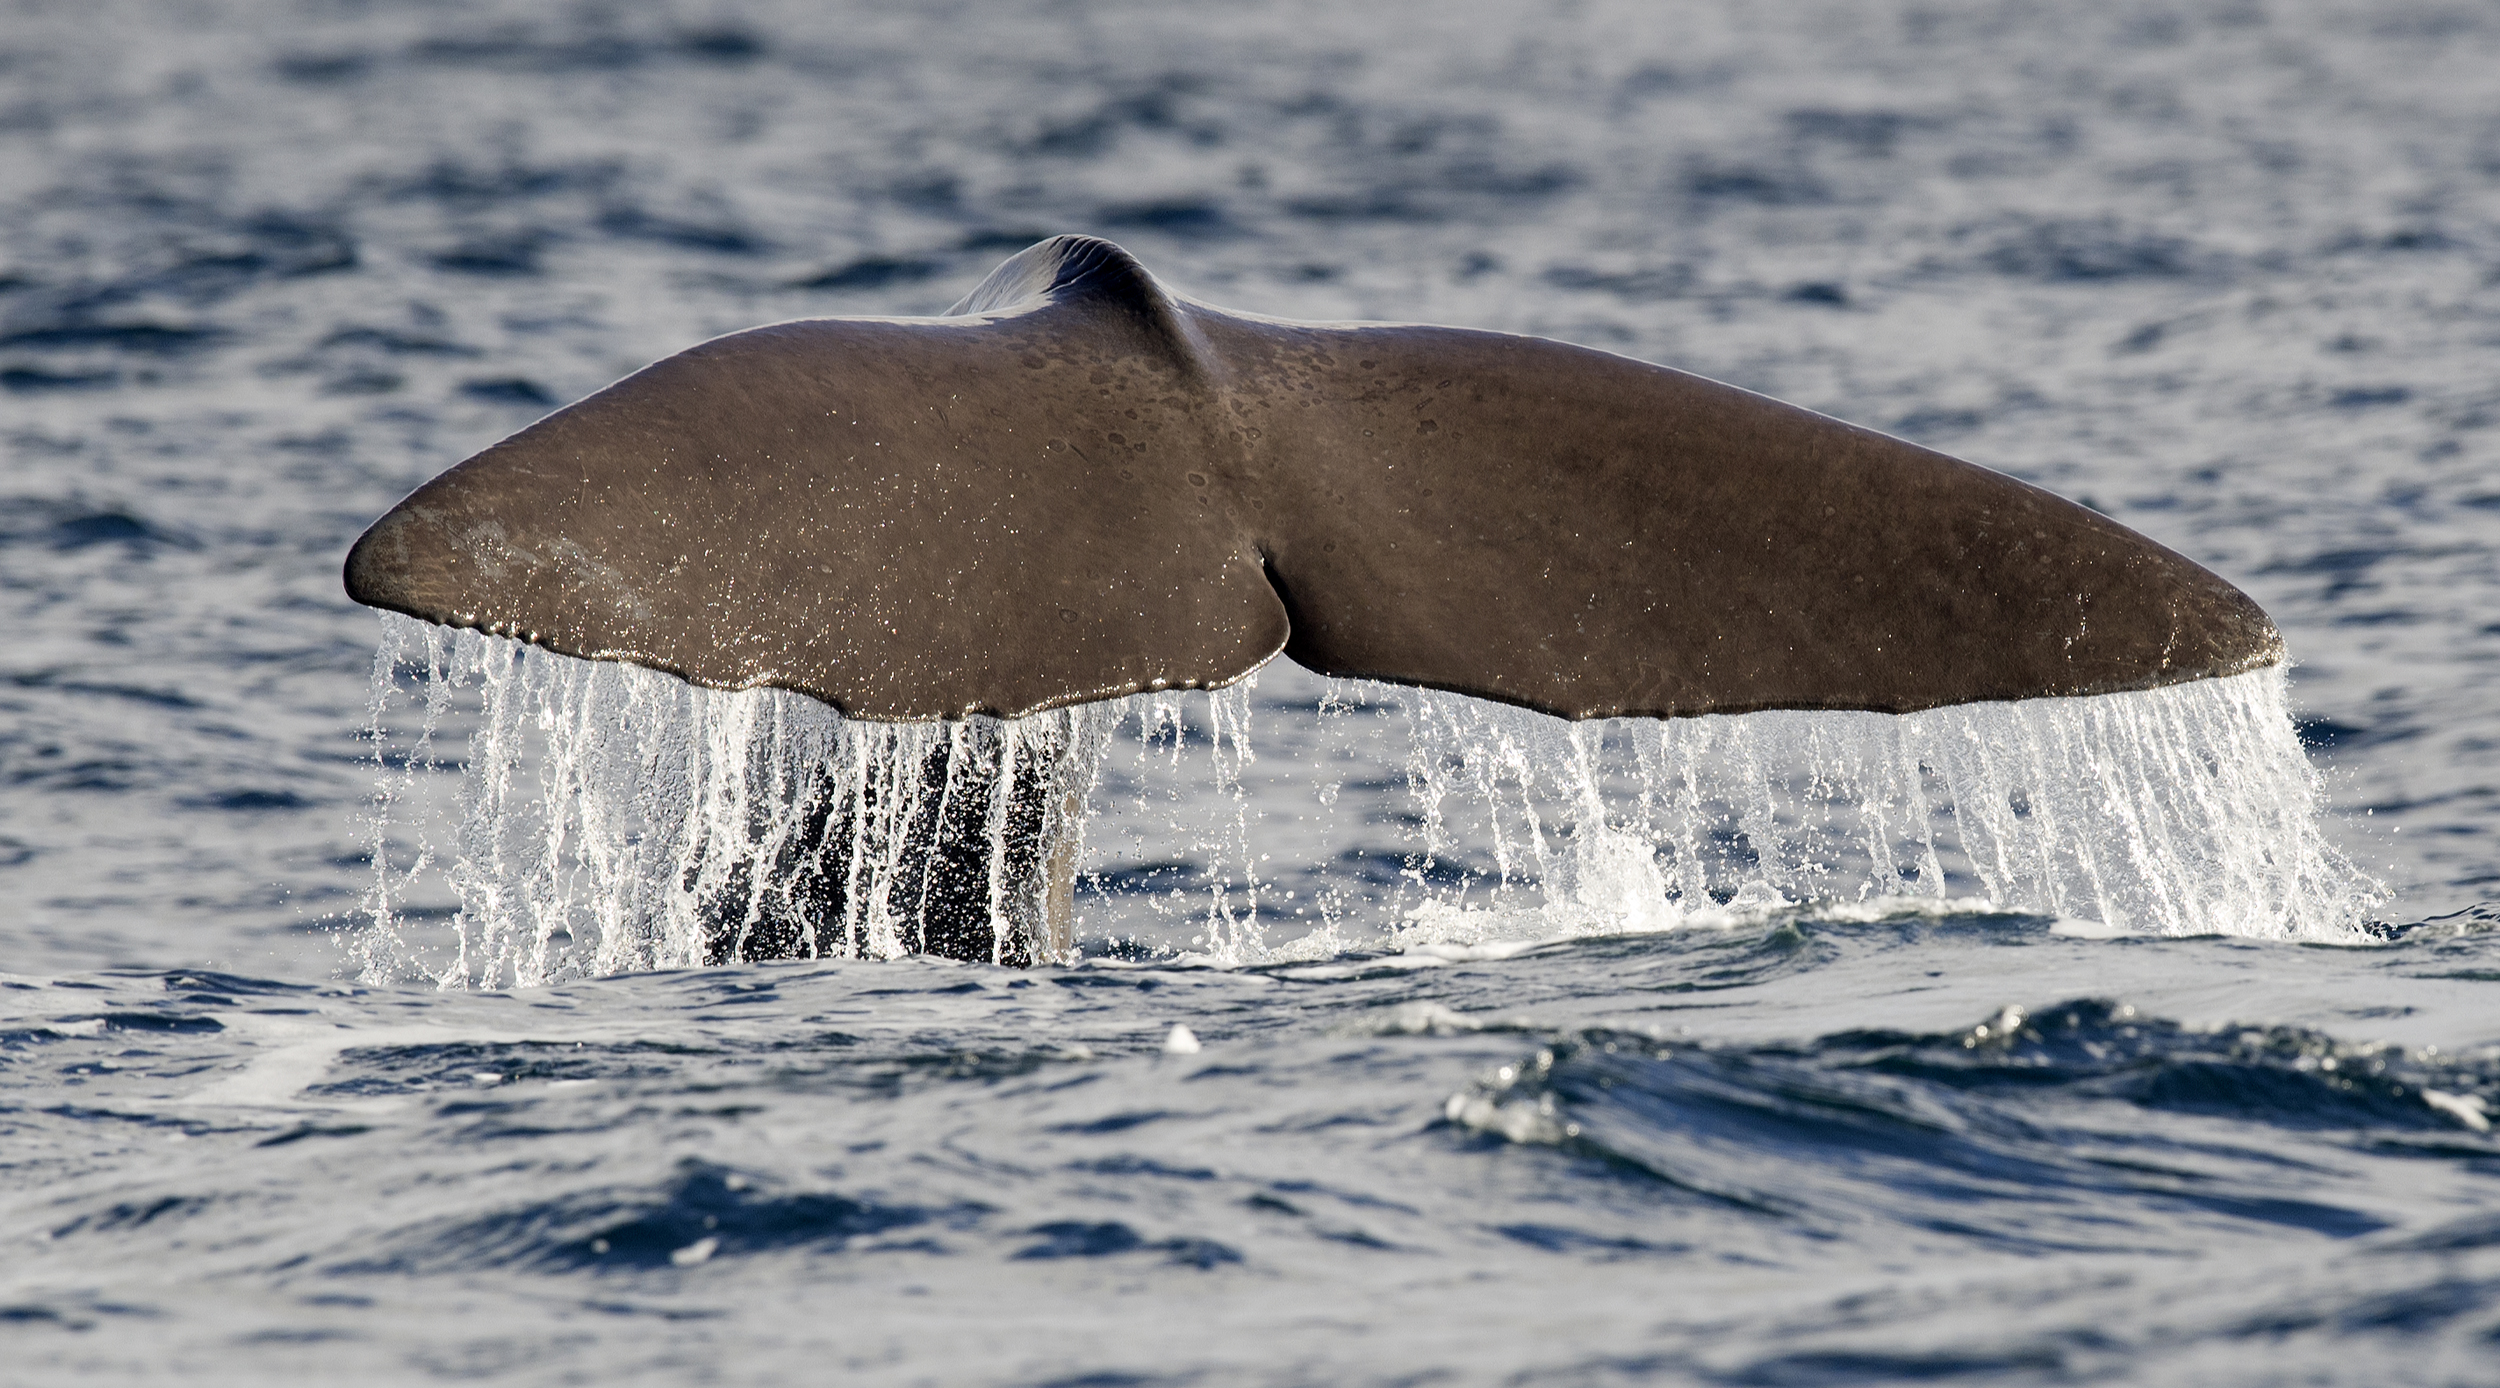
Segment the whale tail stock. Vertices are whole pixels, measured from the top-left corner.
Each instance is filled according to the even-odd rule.
[[[1147,690],[1228,685],[1279,651],[1322,673],[1427,685],[1577,718],[1806,708],[1905,712],[1953,703],[2145,689],[2279,662],[2280,635],[2253,601],[2210,572],[2093,511],[1996,472],[1713,381],[1590,349],[1506,334],[1427,326],[1300,324],[1226,312],[1172,295],[1118,246],[1068,235],[1011,257],[947,317],[783,322],[703,342],[554,413],[426,483],[368,530],[347,557],[346,586],[357,601],[594,659],[628,660],[716,688],[788,687],[867,720],[1009,717]]]

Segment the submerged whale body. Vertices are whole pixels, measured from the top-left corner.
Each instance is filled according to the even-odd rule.
[[[760,327],[699,344],[565,407],[426,483],[365,532],[346,559],[346,586],[357,601],[590,659],[629,661],[715,688],[788,687],[869,721],[1012,717],[1150,690],[1223,687],[1280,652],[1321,673],[1432,686],[1573,718],[1694,715],[1778,708],[1906,712],[1965,702],[2136,690],[2255,669],[2282,659],[2281,637],[2252,599],[2191,561],[2082,506],[1988,469],[1691,374],[1548,340],[1437,326],[1305,324],[1227,312],[1173,294],[1110,242],[1062,235],[1020,252],[942,318],[805,320]],[[1005,945],[990,924],[948,923],[925,947],[966,958],[1046,957],[1061,945]],[[722,957],[749,957],[793,931],[722,926]]]

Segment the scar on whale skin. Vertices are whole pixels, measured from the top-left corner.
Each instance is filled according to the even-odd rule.
[[[427,482],[362,535],[345,562],[352,598],[434,622],[511,635],[572,656],[633,662],[718,689],[783,686],[866,720],[1006,718],[1149,690],[1224,687],[1280,651],[1315,672],[1444,688],[1574,719],[1812,709],[1905,712],[1963,702],[2134,690],[2247,671],[2282,659],[2280,634],[2252,599],[2195,563],[2088,509],[2002,474],[1731,386],[1592,349],[1496,332],[1419,325],[1298,323],[1224,311],[1172,293],[1116,245],[1061,235],[1013,256],[944,317],[780,322],[704,342],[569,405]],[[1046,959],[1055,948],[1016,948],[950,925],[943,951],[961,957]]]

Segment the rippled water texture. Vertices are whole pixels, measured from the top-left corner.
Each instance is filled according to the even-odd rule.
[[[2500,17],[2448,4],[1482,6],[0,4],[0,1241],[0,1338],[27,1381],[1186,1383],[2488,1382],[2500,1357],[2500,710],[2489,690],[2500,649]],[[705,336],[783,317],[939,311],[1009,251],[1063,229],[1113,236],[1184,293],[1291,318],[1424,320],[1544,334],[1698,371],[1909,437],[2079,497],[2245,586],[2282,625],[2295,669],[2174,700],[1872,719],[1589,729],[1270,668],[1254,689],[1127,708],[1103,744],[1070,963],[1029,970],[904,958],[691,967],[687,940],[616,906],[661,877],[595,853],[596,755],[570,801],[535,794],[546,752],[622,746],[512,722],[516,796],[483,808],[457,764],[492,713],[631,678],[547,669],[490,693],[483,663],[429,715],[412,649],[338,591],[346,544],[410,487],[545,410]],[[740,724],[685,693],[688,730],[837,738],[797,709]],[[2022,768],[1953,760],[1961,746],[2029,746]],[[899,943],[867,912],[846,941],[868,955]]]

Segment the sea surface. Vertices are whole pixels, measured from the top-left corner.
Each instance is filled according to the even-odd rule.
[[[27,1383],[1761,1384],[2500,1383],[2500,224],[2500,10],[2469,3],[986,4],[0,3],[0,1377]],[[1582,725],[1272,666],[1252,685],[1110,709],[1069,964],[1024,970],[905,956],[697,967],[684,939],[596,914],[617,896],[527,769],[652,728],[543,719],[506,745],[491,714],[640,678],[385,623],[339,589],[347,544],[411,487],[552,408],[706,336],[794,316],[939,313],[1008,253],[1062,230],[1111,236],[1182,293],[1282,317],[1443,322],[1555,337],[1711,375],[1988,464],[2089,503],[2243,586],[2282,626],[2291,669],[2151,694],[1932,714]],[[778,695],[685,695],[690,725],[809,715]],[[525,768],[513,797],[481,796],[477,758]],[[481,868],[481,842],[564,845]]]

